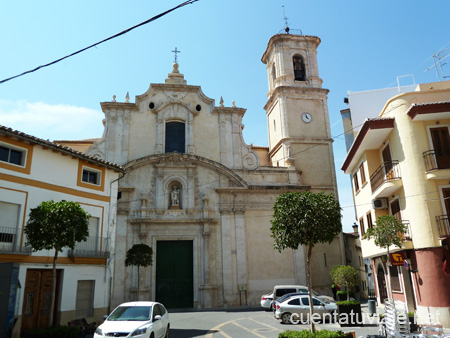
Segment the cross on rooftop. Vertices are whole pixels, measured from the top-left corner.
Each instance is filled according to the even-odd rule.
[[[176,46],[174,50],[171,51],[175,54],[174,61],[174,63],[178,63],[177,60],[177,54],[182,52],[176,49],[178,48]]]

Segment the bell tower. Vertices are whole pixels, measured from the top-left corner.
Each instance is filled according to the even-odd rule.
[[[302,183],[311,186],[311,190],[332,192],[337,198],[337,193],[332,142],[327,104],[327,95],[330,90],[322,88],[322,80],[319,76],[317,57],[317,49],[321,40],[316,36],[296,35],[287,33],[274,35],[268,42],[267,48],[262,57],[262,62],[266,65],[269,85],[268,100],[265,107],[268,122],[269,144],[269,157],[273,166],[294,168],[302,173]]]

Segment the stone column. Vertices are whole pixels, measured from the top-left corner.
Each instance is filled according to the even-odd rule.
[[[223,297],[224,307],[226,307],[228,302],[232,302],[233,296],[233,282],[232,259],[231,226],[231,210],[225,209],[220,211],[221,222],[222,242],[222,279]]]
[[[235,218],[236,249],[237,271],[237,284],[247,284],[247,271],[246,248],[245,221],[245,210],[242,208],[235,210],[234,216]]]

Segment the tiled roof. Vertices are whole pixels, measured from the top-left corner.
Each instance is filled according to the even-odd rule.
[[[450,108],[450,101],[438,101],[436,102],[414,103],[409,108],[406,113],[407,114],[413,119],[419,114],[424,114],[439,113],[444,111],[448,111]]]
[[[96,141],[100,140],[100,138],[90,138],[92,139],[75,140],[55,140],[52,142],[57,143],[72,143],[76,144],[81,143],[94,143]]]
[[[37,144],[42,146],[48,148],[58,151],[62,153],[71,155],[95,164],[112,169],[117,171],[124,172],[124,168],[117,164],[90,156],[83,153],[75,150],[66,146],[60,145],[47,140],[42,139],[19,131],[11,128],[0,125],[0,133],[4,133],[8,135],[16,137],[22,140],[25,140],[31,143]]]

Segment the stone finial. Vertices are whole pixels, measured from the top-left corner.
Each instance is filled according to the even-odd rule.
[[[222,96],[221,95],[220,102],[220,107],[224,107],[224,101]]]
[[[129,103],[130,99],[129,93],[128,90],[126,95],[125,102],[128,103]]]
[[[179,72],[179,65],[178,63],[174,63],[172,72],[168,74],[168,78],[165,81],[166,84],[177,84],[186,85],[187,83],[185,79],[184,81],[184,75]]]
[[[235,101],[232,101],[232,107],[235,108],[236,108]]]
[[[113,99],[112,102],[116,102],[116,95],[113,95]]]

